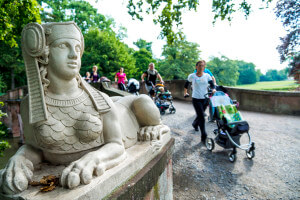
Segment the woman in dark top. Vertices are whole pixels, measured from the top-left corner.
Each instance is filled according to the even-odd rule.
[[[159,78],[160,82],[163,83],[164,83],[163,79],[162,78],[158,72],[159,71],[155,70],[154,63],[150,63],[149,66],[148,70],[143,73],[141,77],[142,83],[144,82],[144,78],[146,77],[146,82],[145,86],[148,93],[152,96],[154,95],[154,92],[153,87],[154,87],[156,83],[156,79]]]
[[[95,83],[96,82],[100,82],[100,76],[97,72],[97,68],[98,68],[95,64],[93,67],[93,71],[91,77],[91,82]]]

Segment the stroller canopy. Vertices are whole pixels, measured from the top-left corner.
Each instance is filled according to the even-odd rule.
[[[231,105],[232,103],[232,101],[229,96],[225,94],[225,93],[221,91],[217,91],[210,99],[212,107],[215,107],[223,105],[225,106],[227,105]]]
[[[137,91],[138,89],[139,91],[140,86],[139,81],[135,80],[137,79],[132,78],[130,79],[129,79],[128,83],[128,87],[131,87],[129,86],[134,85]]]

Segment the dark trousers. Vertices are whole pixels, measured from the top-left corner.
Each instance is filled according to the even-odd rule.
[[[125,87],[123,83],[118,83],[118,88],[121,90],[125,91]]]
[[[200,99],[192,98],[192,102],[196,113],[196,117],[193,123],[193,124],[195,127],[200,126],[201,136],[202,139],[206,138],[207,135],[205,129],[205,119],[204,112],[207,106],[207,100],[205,99]]]

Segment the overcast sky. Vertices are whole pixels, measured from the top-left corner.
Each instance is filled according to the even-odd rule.
[[[273,9],[275,5],[275,1],[268,9],[259,9],[262,5],[260,0],[251,0],[247,1],[253,3],[253,11],[250,15],[247,20],[240,14],[235,14],[231,25],[226,21],[218,21],[214,26],[212,25],[213,17],[211,10],[211,0],[201,0],[197,12],[185,12],[182,19],[183,23],[183,31],[186,36],[188,41],[198,43],[201,51],[201,58],[208,60],[210,56],[219,56],[224,55],[231,59],[236,59],[254,63],[258,68],[265,72],[269,69],[275,69],[279,70],[284,68],[287,64],[280,64],[279,55],[276,48],[280,43],[279,37],[284,37],[286,33],[280,21],[276,19]],[[152,43],[152,49],[155,57],[158,58],[161,56],[163,44],[166,44],[165,40],[157,39],[160,33],[160,29],[159,25],[153,25],[152,16],[145,16],[144,21],[132,20],[131,16],[127,13],[127,1],[123,0],[99,0],[96,4],[93,0],[89,0],[91,4],[98,9],[99,13],[113,18],[118,26],[121,25],[127,28],[127,33],[128,37],[123,41],[135,49],[137,48],[132,44],[140,38]]]

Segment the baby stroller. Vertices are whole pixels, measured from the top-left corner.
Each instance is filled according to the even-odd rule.
[[[236,152],[237,154],[236,147],[246,151],[246,154],[249,159],[252,159],[255,155],[255,149],[254,142],[251,141],[251,136],[249,132],[249,126],[247,122],[248,121],[244,121],[240,113],[237,109],[233,102],[228,95],[221,91],[217,91],[210,99],[210,104],[215,110],[213,116],[215,116],[217,123],[217,129],[214,130],[214,134],[215,138],[207,137],[205,144],[207,149],[211,151],[214,150],[215,142],[222,147],[226,149],[233,149],[229,155],[229,161],[234,162],[236,159]],[[247,133],[249,141],[249,144],[240,144],[240,139],[243,133]]]
[[[137,79],[132,78],[130,79],[129,80],[127,86],[127,91],[130,93],[134,94],[138,96],[139,95],[140,85],[139,81],[135,80]]]
[[[173,99],[170,92],[165,88],[163,84],[156,84],[154,88],[155,96],[155,98],[154,98],[156,106],[159,108],[161,114],[164,115],[167,109],[169,109],[169,113],[175,113],[176,111],[175,107],[173,105],[172,99],[173,101]]]

